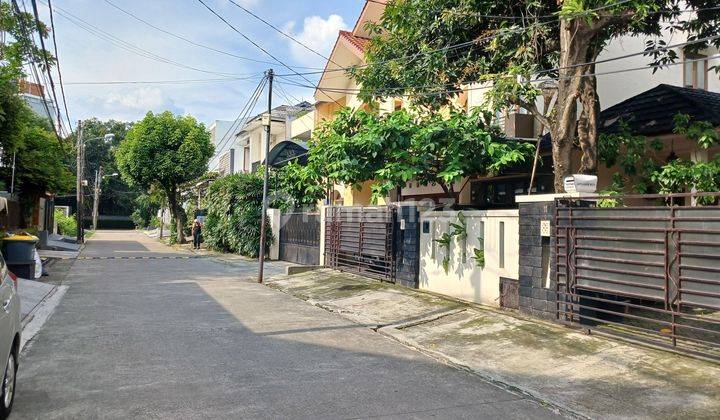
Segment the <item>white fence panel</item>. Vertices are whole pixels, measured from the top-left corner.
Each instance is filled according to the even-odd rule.
[[[518,279],[519,263],[519,227],[517,210],[489,210],[487,211],[446,211],[428,212],[421,215],[420,260],[420,289],[435,292],[468,301],[499,307],[500,287],[500,277]],[[459,212],[465,216],[467,235],[465,241],[454,235],[448,251],[443,245],[437,242],[445,233],[452,234],[454,229],[450,224],[459,222]],[[484,250],[485,265],[481,268],[475,258],[475,248]],[[447,255],[449,257],[447,272],[442,263]]]

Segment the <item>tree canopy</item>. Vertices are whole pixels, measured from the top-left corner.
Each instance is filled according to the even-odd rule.
[[[298,200],[316,199],[323,196],[328,186],[337,183],[357,186],[367,181],[373,181],[373,201],[386,196],[391,191],[404,186],[409,181],[413,180],[425,185],[438,184],[449,198],[457,198],[454,184],[466,177],[495,173],[509,166],[523,161],[532,154],[534,147],[527,143],[511,141],[502,137],[498,129],[489,124],[489,115],[478,110],[468,113],[454,110],[448,117],[433,112],[415,116],[404,109],[383,115],[367,111],[345,108],[338,113],[334,119],[323,124],[314,134],[310,146],[307,166],[292,164],[286,167],[283,178],[287,190]]]
[[[166,195],[171,213],[176,223],[177,239],[180,243],[184,243],[183,229],[185,216],[179,201],[179,185],[202,176],[214,151],[209,134],[203,125],[190,116],[176,116],[167,111],[159,114],[148,113],[144,119],[135,124],[118,147],[116,154],[117,165],[123,178],[129,185],[149,189],[154,185],[162,189]]]
[[[690,41],[704,40],[684,47],[687,53],[697,52],[711,44],[720,48],[720,38],[709,38],[720,34],[720,10],[713,0],[586,0],[497,2],[493,0],[395,0],[388,3],[380,21],[368,26],[375,37],[370,41],[366,54],[367,66],[359,66],[351,71],[361,87],[361,97],[367,101],[407,93],[415,104],[434,109],[449,104],[466,85],[476,82],[487,82],[485,90],[490,106],[498,110],[518,105],[531,112],[552,133],[556,190],[562,191],[562,178],[570,173],[570,150],[576,142],[582,150],[581,172],[591,173],[597,170],[597,128],[600,106],[596,84],[595,61],[611,40],[623,35],[644,36],[648,38],[646,54],[650,65],[668,64],[679,59],[675,49],[664,49],[676,33],[683,32]],[[544,92],[555,98],[546,111],[536,104]],[[548,80],[543,92],[540,80]]]

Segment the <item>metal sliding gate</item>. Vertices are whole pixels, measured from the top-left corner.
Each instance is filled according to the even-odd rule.
[[[325,232],[325,265],[332,268],[343,270],[352,271],[382,280],[394,282],[396,272],[394,247],[394,225],[396,217],[396,211],[394,207],[386,206],[358,207],[326,207]]]
[[[556,204],[556,249],[557,311],[558,319],[624,335],[668,344],[685,351],[720,357],[720,210],[717,193],[613,197],[629,204],[621,207],[599,208],[589,199],[559,199]],[[696,206],[686,205],[696,200]]]
[[[279,257],[281,260],[308,265],[319,265],[320,259],[320,214],[304,212],[302,213],[285,213],[281,215],[281,219],[279,239]]]

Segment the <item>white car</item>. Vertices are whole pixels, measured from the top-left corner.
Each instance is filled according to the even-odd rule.
[[[16,374],[17,374],[20,349],[21,331],[20,299],[17,292],[17,277],[9,271],[2,256],[0,254],[0,304],[3,308],[0,312],[0,361],[4,359],[4,369],[0,407],[0,420],[8,417],[12,409],[15,393]]]

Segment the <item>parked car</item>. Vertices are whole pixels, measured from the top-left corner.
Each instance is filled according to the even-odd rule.
[[[0,420],[8,417],[12,409],[15,393],[16,376],[19,364],[19,359],[21,332],[20,298],[17,292],[18,288],[17,277],[9,271],[2,256],[0,256],[0,304],[2,308],[0,312],[0,359],[6,362],[0,366],[4,366],[3,380],[1,385]]]

